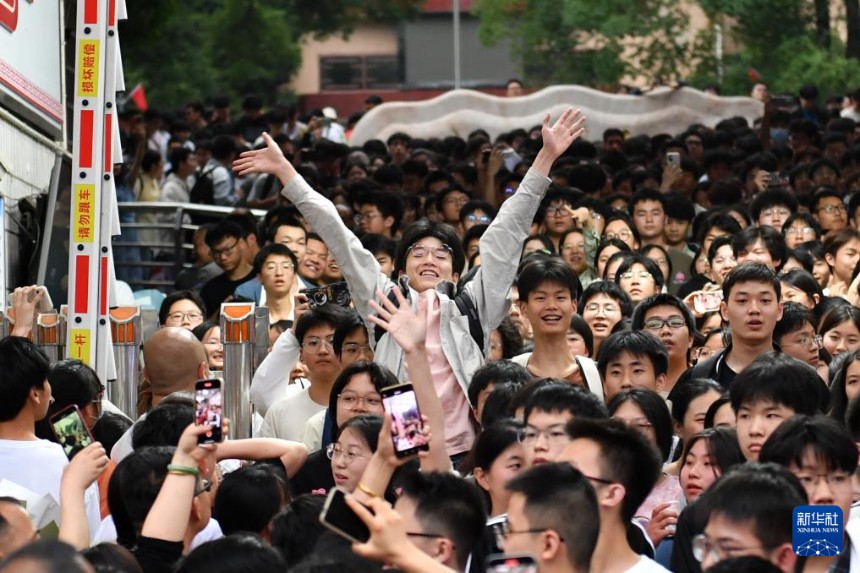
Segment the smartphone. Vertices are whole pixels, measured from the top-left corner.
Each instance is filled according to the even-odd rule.
[[[681,162],[681,157],[679,152],[668,152],[666,155],[666,160],[668,165],[673,165],[680,168]]]
[[[538,573],[538,568],[535,558],[527,555],[517,555],[491,554],[485,561],[485,569],[486,573]]]
[[[718,310],[723,299],[723,294],[721,290],[715,290],[713,291],[699,291],[693,298],[694,307],[697,312],[701,314],[713,311]]]
[[[58,441],[63,448],[66,455],[70,460],[80,451],[92,443],[94,440],[85,423],[80,410],[76,405],[71,405],[50,417],[50,424],[53,432]]]
[[[391,421],[392,439],[396,456],[400,458],[411,456],[422,450],[426,451],[430,448],[423,433],[423,424],[415,392],[411,383],[399,385],[388,387],[381,390],[384,408]]]
[[[341,536],[353,542],[360,543],[367,542],[370,537],[369,529],[364,523],[346,503],[345,498],[346,493],[343,489],[336,487],[329,492],[320,515],[320,522],[326,527]]]
[[[201,425],[208,424],[212,426],[209,431],[198,437],[198,443],[203,444],[221,442],[223,438],[222,430],[223,414],[223,397],[220,379],[203,379],[195,383],[195,425]]]
[[[309,308],[314,309],[329,303],[335,304],[339,306],[348,307],[351,303],[351,296],[348,287],[347,282],[342,281],[319,287],[308,288],[303,292],[307,297]]]

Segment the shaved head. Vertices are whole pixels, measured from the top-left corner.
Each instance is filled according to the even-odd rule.
[[[177,327],[166,327],[158,330],[149,337],[143,346],[144,366],[144,378],[150,383],[154,403],[176,391],[193,391],[195,382],[206,375],[207,370],[207,359],[204,346],[188,329]]]

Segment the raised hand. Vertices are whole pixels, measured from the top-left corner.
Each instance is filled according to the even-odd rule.
[[[239,177],[252,173],[266,173],[276,175],[284,185],[296,175],[296,171],[283,154],[282,150],[266,132],[262,134],[266,144],[266,148],[244,152],[233,163],[233,169]]]
[[[550,125],[551,118],[550,114],[546,114],[544,118],[542,128],[543,148],[554,159],[560,156],[571,144],[583,134],[586,119],[580,110],[575,110],[568,108],[561,115],[554,124]]]
[[[387,331],[406,353],[410,352],[423,345],[426,339],[427,325],[427,303],[425,298],[421,298],[417,309],[413,310],[411,306],[400,291],[396,287],[393,291],[397,300],[397,307],[380,290],[376,293],[381,305],[374,301],[369,301],[370,306],[376,314],[368,317],[372,322]]]
[[[101,474],[108,466],[109,459],[103,446],[98,442],[94,442],[77,453],[64,469],[61,483],[82,492],[88,488]]]

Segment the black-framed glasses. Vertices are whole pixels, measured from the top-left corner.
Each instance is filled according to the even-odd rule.
[[[582,474],[584,478],[590,481],[598,483],[604,485],[611,485],[617,483],[616,481],[610,480],[603,478],[591,476],[585,475],[587,474]]]
[[[223,256],[230,256],[238,245],[240,241],[237,239],[231,246],[220,249],[210,249],[210,253],[213,259],[217,259]]]
[[[671,316],[667,319],[663,319],[658,317],[654,317],[649,319],[644,322],[644,328],[648,330],[655,331],[661,330],[664,326],[668,326],[672,329],[679,329],[686,326],[686,322],[683,317],[675,315],[677,316]]]
[[[512,535],[525,534],[531,534],[531,535],[543,533],[547,531],[556,531],[552,528],[546,527],[538,527],[521,530],[516,530],[512,529],[506,520],[502,525],[500,535],[505,539]],[[564,537],[559,537],[560,542],[564,542]]]
[[[179,311],[168,314],[167,318],[175,322],[180,322],[184,320],[192,321],[202,319],[203,315],[200,311],[192,311],[194,310],[185,312]]]

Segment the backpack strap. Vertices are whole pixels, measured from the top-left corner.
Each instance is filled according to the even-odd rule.
[[[478,312],[477,308],[471,296],[462,292],[457,295],[453,299],[457,307],[461,314],[467,316],[470,334],[472,338],[476,343],[483,354],[484,352],[484,338],[483,329]]]

